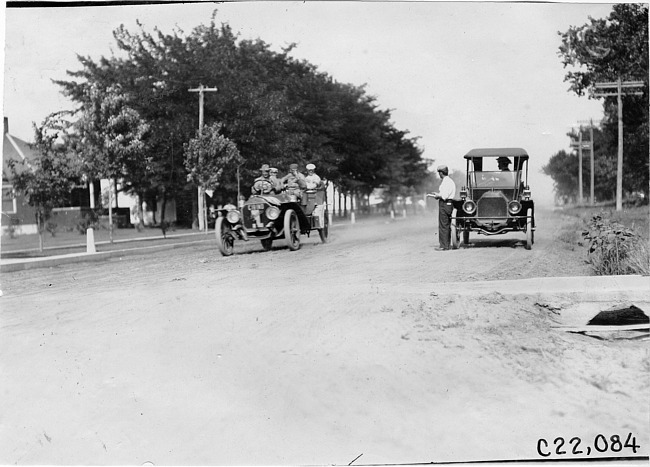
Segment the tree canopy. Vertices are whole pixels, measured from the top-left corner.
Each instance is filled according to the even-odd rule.
[[[72,80],[57,81],[63,92],[77,104],[81,114],[90,114],[97,105],[93,97],[94,89],[113,93],[149,128],[143,141],[147,148],[143,165],[148,189],[174,196],[198,183],[187,172],[184,162],[184,146],[195,134],[198,124],[197,120],[198,98],[189,89],[202,85],[219,89],[205,94],[204,111],[206,126],[219,121],[221,134],[235,145],[243,160],[241,175],[244,180],[253,180],[262,164],[267,163],[286,171],[292,162],[303,166],[310,162],[316,165],[319,174],[335,182],[341,189],[369,193],[374,187],[388,186],[397,191],[416,186],[427,177],[426,164],[420,163],[422,150],[406,131],[397,130],[392,123],[390,111],[379,109],[375,97],[367,94],[364,87],[340,83],[305,60],[294,59],[289,55],[296,45],[291,45],[278,52],[262,40],[241,40],[227,24],[216,24],[216,10],[209,25],[198,25],[189,35],[178,29],[166,34],[156,28],[151,34],[140,25],[136,33],[121,27],[113,31],[119,53],[97,59],[79,56],[80,70],[67,72]],[[217,191],[225,198],[236,193],[236,164],[225,164]]]
[[[573,26],[564,32],[559,32],[562,41],[558,54],[567,70],[564,80],[570,83],[569,90],[580,96],[586,95],[597,82],[614,82],[620,79],[644,82],[642,96],[624,96],[623,114],[624,128],[624,156],[623,187],[626,192],[641,191],[648,195],[648,156],[649,152],[648,113],[648,4],[615,4],[610,15],[603,19],[590,18],[583,26]],[[605,97],[603,103],[604,118],[596,142],[596,190],[602,196],[611,192],[611,176],[615,177],[616,158],[618,141],[617,97]],[[568,179],[565,172],[569,169],[555,162],[570,155],[558,153],[543,170],[554,179],[561,196],[566,196]],[[574,168],[577,181],[577,163]]]

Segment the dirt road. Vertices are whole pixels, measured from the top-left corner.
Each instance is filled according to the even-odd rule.
[[[523,248],[524,234],[473,238],[470,248],[437,253],[436,218],[422,217],[334,226],[328,245],[304,236],[302,249],[292,253],[279,244],[267,253],[257,244],[236,244],[237,255],[222,259],[213,243],[180,249],[149,257],[131,256],[99,263],[2,274],[0,335],[2,410],[0,414],[0,464],[43,464],[349,464],[394,463],[544,458],[540,454],[552,453],[551,458],[588,456],[648,456],[650,390],[648,341],[599,340],[554,329],[586,297],[548,290],[533,294],[470,293],[478,281],[590,274],[582,253],[553,240],[564,221],[556,214],[539,212],[535,244],[530,252]],[[647,310],[642,298],[604,292],[589,298],[595,309],[630,300]]]

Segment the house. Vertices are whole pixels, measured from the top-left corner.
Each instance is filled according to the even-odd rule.
[[[2,189],[2,206],[1,221],[2,235],[10,231],[24,234],[37,233],[35,210],[24,202],[24,197],[20,194],[14,195],[13,190],[13,186],[10,179],[12,173],[9,167],[9,161],[13,160],[18,162],[27,161],[34,158],[34,154],[28,143],[14,136],[9,133],[8,119],[4,117],[3,145]]]
[[[10,134],[8,118],[4,117],[3,143],[2,196],[2,209],[1,226],[3,235],[8,233],[17,234],[37,234],[37,229],[35,209],[28,205],[22,193],[14,193],[11,177],[12,173],[9,165],[10,161],[28,162],[37,156],[29,143]],[[65,205],[54,209],[50,221],[55,224],[57,229],[66,229],[73,230],[90,212],[90,191],[87,185],[78,184],[72,191]],[[99,189],[99,182],[96,182],[97,192]]]

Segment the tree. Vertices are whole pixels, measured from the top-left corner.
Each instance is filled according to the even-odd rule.
[[[643,191],[647,199],[648,191],[648,155],[649,151],[648,136],[648,4],[615,4],[611,13],[607,19],[589,18],[589,22],[581,26],[572,26],[565,32],[559,32],[562,42],[558,53],[565,68],[572,68],[565,74],[565,80],[571,84],[570,90],[580,96],[584,95],[596,82],[612,82],[620,78],[624,80],[639,80],[645,83],[643,96],[624,96],[623,116],[625,133],[624,138],[625,153],[623,186],[625,191]],[[606,97],[603,104],[605,116],[603,130],[608,136],[602,140],[609,145],[605,148],[610,158],[616,158],[618,123],[616,97]]]
[[[241,163],[242,159],[235,144],[227,138],[220,134],[222,126],[219,122],[198,130],[196,136],[184,145],[184,164],[188,172],[187,180],[199,187],[202,195],[206,189],[216,189],[219,185],[224,169],[230,167],[235,167]],[[199,198],[204,200],[203,196]]]
[[[74,146],[84,162],[84,168],[87,174],[94,177],[103,177],[113,181],[121,180],[123,192],[136,195],[138,213],[138,228],[143,227],[142,203],[148,184],[147,176],[151,170],[146,142],[149,126],[129,104],[129,98],[117,84],[102,89],[97,86],[90,85],[85,88],[78,113],[79,117],[75,124],[76,134]],[[112,210],[112,203],[109,203],[109,210]]]
[[[177,207],[191,188],[182,162],[184,145],[196,134],[196,99],[187,91],[202,84],[219,90],[206,96],[204,107],[205,123],[220,122],[220,132],[237,146],[243,160],[240,170],[242,179],[253,179],[264,162],[286,171],[291,163],[302,165],[313,161],[318,167],[319,173],[348,190],[368,192],[391,177],[391,172],[383,169],[392,157],[398,165],[401,158],[392,150],[393,126],[389,121],[391,112],[378,109],[375,98],[366,94],[364,88],[338,82],[308,62],[291,58],[292,44],[277,52],[262,40],[240,40],[227,24],[216,24],[216,11],[209,25],[198,25],[188,34],[178,30],[166,34],[156,28],[152,34],[142,29],[132,33],[121,27],[113,32],[120,55],[94,60],[88,57],[78,57],[83,69],[69,73],[73,81],[56,81],[75,102],[86,102],[87,88],[107,89],[114,86],[126,97],[128,105],[149,125],[146,179],[150,193],[177,198]],[[215,196],[223,200],[231,198],[238,190],[235,164],[223,168]]]
[[[22,193],[25,198],[26,203],[34,208],[39,239],[39,250],[43,251],[44,241],[43,237],[47,222],[50,218],[53,208],[63,204],[69,196],[79,176],[79,164],[70,154],[64,141],[68,134],[71,124],[63,117],[68,113],[53,113],[46,117],[40,126],[34,125],[35,141],[32,146],[36,153],[36,159],[27,161],[8,160],[8,165],[11,171],[14,190]]]

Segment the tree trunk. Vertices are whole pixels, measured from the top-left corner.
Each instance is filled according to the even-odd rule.
[[[111,188],[112,189],[114,189],[115,197],[114,196],[115,203],[115,207],[116,209],[119,208],[118,201],[118,195],[117,180],[115,177],[113,180],[113,184]]]
[[[165,217],[166,203],[167,199],[165,190],[164,189],[162,193],[161,212],[161,219],[160,224],[162,232],[164,238],[166,238],[166,233],[167,227]]]
[[[37,225],[37,229],[39,236],[39,251],[43,253],[44,245],[43,230],[43,226],[42,217],[40,212],[37,207],[36,216]]]
[[[192,228],[194,230],[198,229],[199,224],[198,223],[198,200],[196,195],[192,195]]]
[[[143,207],[142,208],[144,196],[142,192],[138,192],[137,194],[136,192],[136,202],[138,222],[136,226],[138,231],[142,231],[144,228]]]

